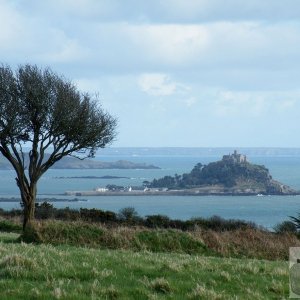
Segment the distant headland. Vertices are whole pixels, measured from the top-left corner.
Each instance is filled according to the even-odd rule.
[[[109,185],[104,188],[99,188],[92,191],[70,191],[65,194],[72,195],[83,196],[88,195],[92,196],[107,195],[166,195],[298,195],[300,192],[293,189],[288,186],[273,179],[268,170],[265,166],[253,164],[248,161],[246,155],[240,154],[235,150],[232,154],[223,155],[221,160],[204,165],[200,163],[196,164],[190,173],[186,173],[181,175],[167,176],[158,179],[154,179],[152,182],[144,181],[143,186],[133,187],[125,187],[113,185]]]
[[[120,160],[109,162],[92,159],[87,159],[81,160],[77,158],[73,157],[65,157],[52,166],[53,169],[161,169],[156,166],[143,163],[137,163],[125,160]],[[0,155],[0,169],[13,169],[9,162]],[[28,155],[25,155],[25,165],[28,164]],[[45,158],[46,160],[50,154],[45,154]]]

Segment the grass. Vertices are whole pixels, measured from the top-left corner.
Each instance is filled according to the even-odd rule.
[[[289,253],[289,247],[300,246],[300,241],[296,235],[288,233],[274,233],[262,230],[251,228],[220,232],[211,230],[204,230],[200,228],[196,228],[191,231],[183,231],[172,229],[151,229],[143,227],[129,227],[121,226],[109,227],[99,224],[78,221],[74,222],[66,221],[47,221],[37,222],[34,231],[29,230],[23,240],[31,242],[37,240],[46,244],[59,245],[63,244],[105,249],[117,249],[139,251],[164,252],[174,252],[181,253],[223,257],[246,258],[252,258],[274,260],[287,260]]]
[[[22,227],[20,223],[21,222],[14,222],[9,220],[1,219],[0,220],[0,231],[9,232],[13,232],[20,233],[22,231]]]
[[[174,253],[155,253],[147,251],[134,252],[129,250],[118,250],[77,247],[66,245],[59,245],[14,243],[18,236],[14,233],[0,233],[0,287],[1,299],[164,299],[277,299],[288,298],[288,262],[212,257]]]
[[[212,253],[203,243],[198,240],[194,239],[192,235],[184,232],[172,230],[144,230],[142,231],[138,231],[135,235],[135,247],[139,250],[148,250],[152,252],[175,252],[193,254],[207,254]]]

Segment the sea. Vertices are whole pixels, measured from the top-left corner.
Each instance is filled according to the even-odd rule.
[[[134,207],[140,216],[144,216],[157,214],[166,215],[171,218],[185,220],[197,217],[204,217],[219,216],[226,219],[240,219],[254,222],[259,225],[272,230],[276,224],[289,219],[289,216],[297,216],[300,211],[300,196],[167,196],[76,196],[79,201],[68,201],[75,197],[63,195],[67,191],[77,191],[92,190],[98,187],[104,187],[108,184],[114,184],[124,186],[135,186],[142,185],[143,181],[148,181],[168,175],[181,174],[190,172],[194,165],[200,162],[204,164],[221,159],[223,154],[233,153],[234,148],[109,148],[98,152],[95,159],[105,161],[127,160],[138,163],[146,163],[160,167],[160,169],[139,169],[135,170],[125,169],[121,170],[105,169],[92,170],[88,169],[51,169],[40,179],[38,187],[38,199],[60,198],[62,201],[52,203],[55,207],[60,208],[68,207],[76,209],[83,208],[95,208],[117,212],[126,207]],[[273,178],[300,191],[300,149],[258,148],[239,149],[239,153],[246,154],[248,159],[251,163],[263,165],[268,168]],[[0,170],[0,198],[20,198],[18,189],[15,182],[15,174],[13,170]],[[14,208],[20,208],[19,202],[0,202],[0,208],[7,210]],[[70,177],[86,177],[89,176],[114,176],[127,178],[102,179],[74,178]]]

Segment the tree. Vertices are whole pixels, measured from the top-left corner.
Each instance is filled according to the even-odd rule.
[[[96,150],[103,147],[112,142],[115,136],[116,120],[106,112],[102,110],[101,106],[87,94],[79,92],[75,85],[63,77],[56,74],[48,68],[41,69],[34,65],[28,65],[20,66],[15,72],[8,66],[1,65],[0,70],[0,152],[9,161],[16,173],[16,181],[20,192],[24,215],[23,224],[23,231],[34,218],[34,212],[38,181],[45,172],[55,163],[67,155],[74,156],[82,159],[94,156]],[[24,147],[31,148],[29,152],[25,153]]]
[[[138,213],[135,209],[134,207],[125,207],[120,210],[118,215],[119,219],[128,223],[133,223],[139,220],[140,219]]]

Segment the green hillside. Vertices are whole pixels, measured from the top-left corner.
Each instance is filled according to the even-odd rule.
[[[167,253],[134,252],[122,250],[109,250],[91,249],[71,246],[34,245],[14,242],[18,235],[9,233],[0,233],[0,285],[1,299],[124,299],[269,299],[288,298],[288,263],[279,261],[265,261],[261,260],[206,257],[194,255]]]

